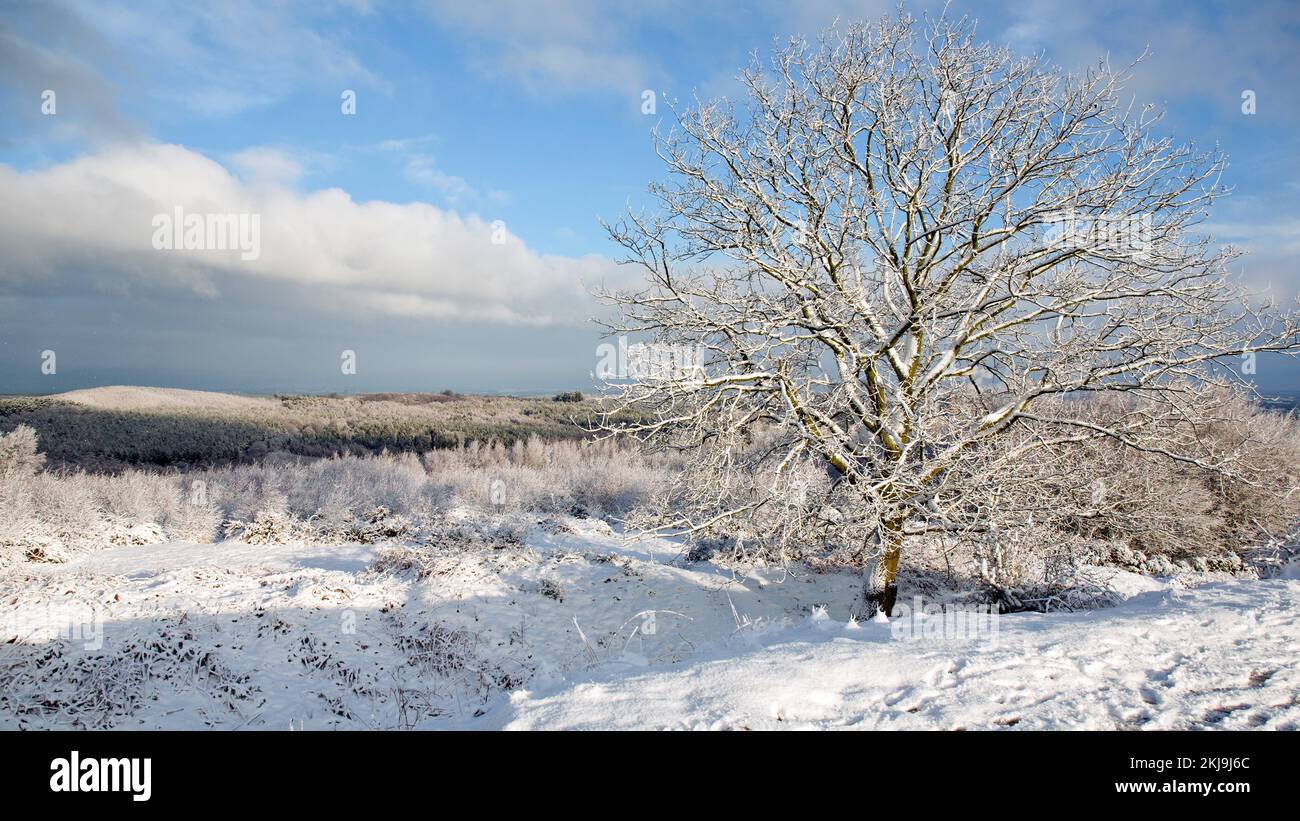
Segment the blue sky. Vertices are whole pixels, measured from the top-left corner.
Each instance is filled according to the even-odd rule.
[[[879,16],[895,4],[872,2],[519,2],[23,2],[0,1],[0,392],[48,392],[99,384],[132,383],[246,391],[422,390],[539,391],[589,387],[599,336],[584,320],[596,310],[585,287],[626,276],[597,222],[643,200],[646,182],[661,176],[649,130],[668,114],[664,98],[734,94],[736,71],[777,37],[816,33],[835,20]],[[978,17],[982,37],[1077,68],[1104,54],[1124,65],[1149,48],[1129,87],[1137,100],[1167,106],[1166,128],[1181,138],[1224,147],[1235,193],[1214,210],[1212,233],[1252,251],[1239,267],[1250,282],[1289,302],[1300,287],[1300,3],[1035,2],[1013,4],[953,3],[949,12]],[[254,274],[228,258],[204,264],[149,249],[150,216],[173,200],[195,210],[260,211],[266,252]],[[1260,363],[1259,381],[1271,389],[1300,389],[1300,369],[1271,360]],[[357,374],[340,374],[342,350],[357,351]],[[57,352],[57,374],[40,372],[44,350]],[[642,114],[643,91],[656,91],[657,113]],[[1256,114],[1242,114],[1241,94],[1255,92]],[[340,111],[345,89],[356,94],[356,114]],[[53,115],[41,111],[45,90],[56,92]],[[912,12],[936,10],[937,4],[908,3]]]

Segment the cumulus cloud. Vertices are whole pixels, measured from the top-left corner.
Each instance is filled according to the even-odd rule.
[[[34,172],[0,166],[0,242],[8,251],[0,261],[0,291],[30,294],[89,288],[112,292],[151,288],[186,289],[205,299],[219,299],[237,279],[243,292],[249,283],[294,287],[303,304],[352,313],[533,325],[576,324],[593,312],[587,286],[613,275],[614,265],[600,256],[573,258],[536,253],[503,225],[418,202],[357,201],[338,187],[301,193],[284,182],[296,178],[296,167],[285,158],[262,150],[235,155],[254,180],[245,181],[214,160],[178,145],[147,144],[115,147]],[[155,217],[174,214],[178,208],[185,215],[259,215],[260,233],[256,259],[232,244],[220,249],[160,250],[154,247]]]

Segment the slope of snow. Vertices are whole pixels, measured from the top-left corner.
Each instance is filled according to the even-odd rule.
[[[491,716],[493,726],[515,729],[682,728],[711,729],[845,728],[858,729],[1161,729],[1300,729],[1300,680],[1294,660],[1300,647],[1299,584],[1286,581],[1220,583],[1191,590],[1144,593],[1116,608],[1081,614],[1017,614],[1002,616],[996,642],[894,638],[888,625],[872,623],[848,628],[835,623],[810,623],[763,647],[630,676],[596,676],[546,692],[518,691]]]
[[[856,576],[769,567],[734,573],[708,563],[684,565],[669,541],[623,538],[599,521],[566,519],[535,524],[525,540],[413,549],[362,545],[165,544],[116,548],[79,556],[67,565],[27,565],[24,574],[0,581],[0,727],[239,728],[933,728],[937,729],[1254,727],[1300,727],[1300,681],[1292,663],[1300,640],[1300,580],[1219,582],[1187,590],[1128,574],[1114,574],[1111,585],[1132,597],[1117,607],[1088,613],[1002,615],[994,632],[966,638],[899,631],[907,622],[853,624],[848,615],[859,593]],[[94,612],[94,628],[73,639],[51,633],[70,613]]]

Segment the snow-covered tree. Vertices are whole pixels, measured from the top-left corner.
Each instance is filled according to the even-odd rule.
[[[1045,470],[1068,472],[1068,444],[1100,438],[1208,470],[1231,470],[1233,454],[1206,451],[1176,429],[1197,418],[1243,356],[1300,347],[1297,315],[1251,299],[1228,269],[1237,252],[1197,233],[1221,187],[1222,155],[1163,137],[1158,113],[1122,101],[1123,74],[1103,62],[1077,75],[981,42],[967,19],[919,21],[905,15],[831,29],[814,42],[795,38],[743,73],[744,105],[720,99],[674,109],[676,124],[656,138],[669,177],[653,186],[654,213],[633,211],[607,229],[646,275],[645,287],[605,294],[620,310],[608,328],[673,350],[698,345],[702,366],[647,368],[619,387],[617,409],[634,405],[644,421],[616,428],[697,452],[681,493],[693,503],[677,524],[698,531],[759,510],[785,510],[810,536],[824,525],[861,544],[867,563],[866,605],[891,612],[900,557],[910,535],[956,530],[988,530],[1008,508],[1028,504]],[[1099,416],[1082,397],[1122,394]],[[762,474],[762,493],[732,494]],[[800,472],[811,463],[825,467],[827,482]]]

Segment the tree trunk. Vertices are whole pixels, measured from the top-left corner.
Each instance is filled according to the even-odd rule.
[[[883,612],[886,617],[890,617],[897,598],[897,587],[896,578],[901,555],[902,541],[901,524],[889,523],[882,526],[872,541],[872,545],[879,548],[879,553],[866,569],[863,590],[863,618],[871,618],[878,612]],[[882,538],[884,543],[880,544]]]

